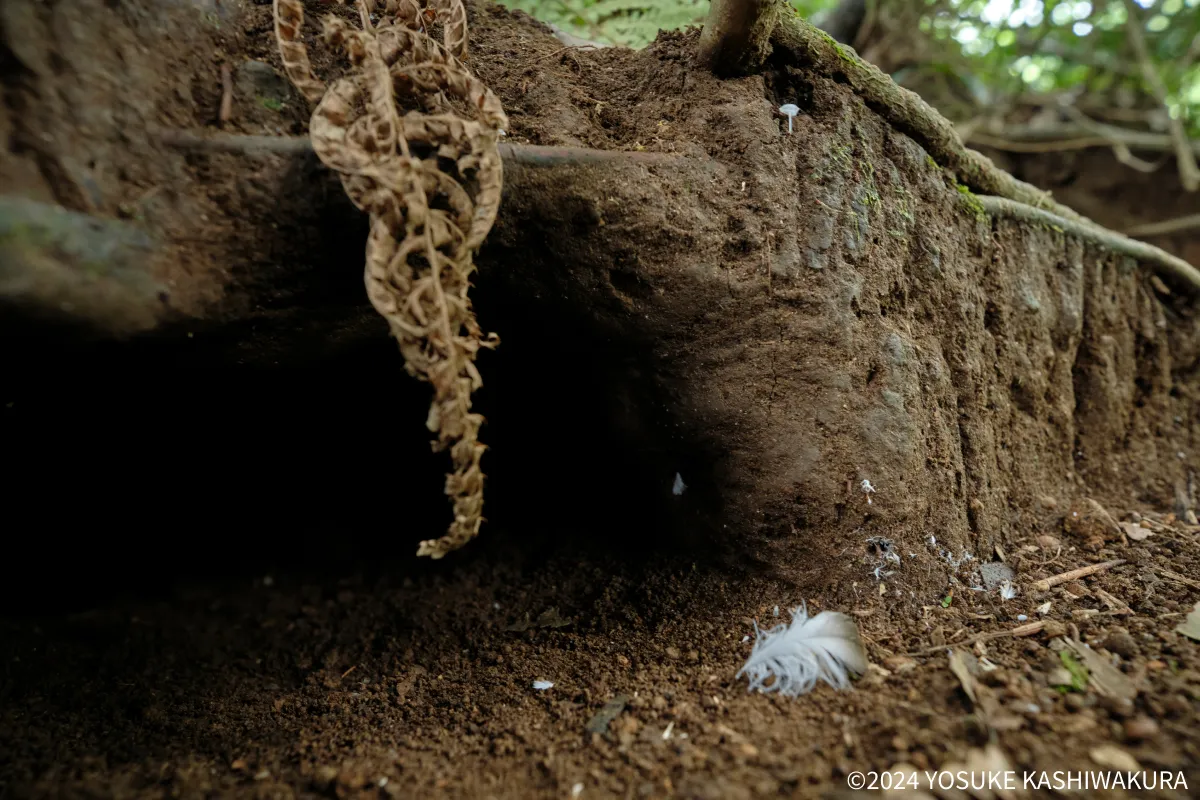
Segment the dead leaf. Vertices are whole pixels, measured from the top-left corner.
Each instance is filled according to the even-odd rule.
[[[524,619],[505,627],[504,631],[517,632],[523,632],[535,628],[562,628],[572,624],[571,620],[562,617],[556,606],[542,612],[536,620],[531,620],[529,613],[525,614]]]
[[[1138,690],[1131,679],[1085,643],[1068,638],[1063,641],[1079,658],[1089,674],[1089,683],[1100,695],[1119,699],[1133,700],[1138,695]]]
[[[1197,602],[1186,618],[1185,621],[1176,626],[1175,631],[1196,641],[1200,641],[1200,602]]]
[[[1103,767],[1126,772],[1140,772],[1142,768],[1135,758],[1127,752],[1114,745],[1108,744],[1094,747],[1089,753],[1094,762]]]
[[[1152,531],[1143,527],[1137,523],[1123,522],[1121,525],[1127,537],[1133,541],[1142,541],[1152,535]]]
[[[975,677],[981,670],[979,663],[971,653],[963,650],[954,650],[949,657],[949,665],[951,670],[959,680],[965,692],[974,706],[979,716],[991,729],[999,731],[1016,730],[1024,726],[1026,718],[1005,711],[1002,707],[996,690],[977,681]]]
[[[586,725],[586,729],[589,733],[604,734],[608,731],[610,723],[620,715],[627,705],[629,698],[624,695],[618,695],[608,702],[598,711],[592,717]]]
[[[953,674],[958,678],[963,689],[973,704],[977,704],[977,690],[978,684],[974,677],[974,673],[978,671],[977,663],[974,656],[964,650],[954,650],[949,656],[949,666]]]

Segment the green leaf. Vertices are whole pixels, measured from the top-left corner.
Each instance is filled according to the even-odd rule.
[[[1074,653],[1068,650],[1063,650],[1059,652],[1060,658],[1064,666],[1070,674],[1072,679],[1069,688],[1074,691],[1081,692],[1085,691],[1087,687],[1089,678],[1089,674],[1086,668],[1077,658]]]

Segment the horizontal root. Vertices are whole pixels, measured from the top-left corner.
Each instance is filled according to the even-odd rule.
[[[216,134],[202,134],[186,131],[160,131],[156,136],[162,143],[178,149],[199,152],[236,153],[254,156],[259,155],[307,156],[315,155],[310,139],[306,137],[284,137],[260,135]],[[588,148],[509,144],[503,143],[498,146],[501,157],[505,162],[536,166],[580,165],[606,163],[617,161],[650,165],[679,163],[684,160],[681,156],[665,153],[634,151],[613,151]]]

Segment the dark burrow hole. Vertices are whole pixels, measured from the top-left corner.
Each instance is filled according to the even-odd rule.
[[[802,114],[810,114],[814,107],[814,87],[811,81],[801,72],[793,67],[786,66],[763,73],[765,96],[776,108],[789,103],[796,105]]]
[[[443,534],[451,508],[441,491],[450,456],[432,453],[425,423],[431,388],[406,375],[399,352],[373,311],[359,308],[366,334],[345,347],[318,346],[336,326],[316,316],[304,318],[313,330],[298,338],[295,325],[228,326],[189,337],[184,330],[142,341],[81,348],[58,345],[48,333],[0,353],[0,443],[7,465],[5,608],[9,616],[80,610],[124,598],[165,597],[186,582],[245,581],[279,570],[333,579],[353,571],[404,576],[427,570],[450,571],[472,559],[536,561],[573,550],[638,563],[659,552],[699,562],[723,557],[704,525],[718,513],[708,481],[713,456],[689,450],[648,382],[639,383],[645,346],[613,343],[526,308],[497,311],[503,345],[478,361],[485,383],[475,405],[485,416],[486,523],[479,540],[440,562],[414,558],[417,542]],[[676,471],[688,486],[682,497],[672,492]]]

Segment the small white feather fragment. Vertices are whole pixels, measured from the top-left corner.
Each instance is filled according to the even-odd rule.
[[[681,496],[687,488],[682,478],[680,473],[676,473],[672,490],[672,493],[676,496]]]
[[[532,684],[532,688],[539,691],[544,691],[552,688],[555,684],[552,682],[544,680],[535,680]]]
[[[793,610],[792,622],[761,631],[755,622],[756,639],[750,657],[735,677],[748,676],[750,691],[770,692],[779,691],[782,695],[795,696],[808,693],[820,679],[840,690],[849,686],[850,673],[864,675],[868,667],[867,657],[854,622],[849,616],[838,612],[823,611],[812,617],[808,616],[806,605]],[[770,686],[765,682],[774,677]]]

